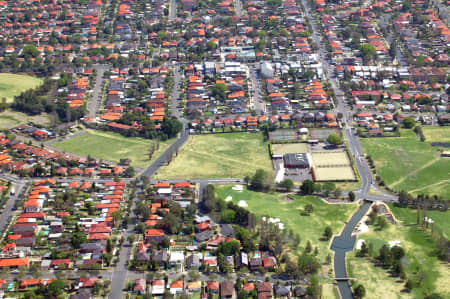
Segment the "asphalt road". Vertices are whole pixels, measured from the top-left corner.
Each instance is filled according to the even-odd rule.
[[[101,65],[97,65],[93,67],[97,71],[96,82],[94,86],[92,95],[90,101],[88,111],[88,117],[91,118],[95,118],[98,110],[101,104],[102,96],[102,91],[104,78],[103,78],[105,70],[109,69],[109,66]]]
[[[4,231],[8,224],[11,216],[13,215],[14,211],[12,210],[16,201],[19,197],[19,196],[23,191],[26,185],[26,182],[20,181],[16,182],[18,183],[13,183],[12,187],[10,187],[15,189],[15,194],[10,196],[8,198],[3,211],[1,214],[0,221],[0,234],[3,235]]]

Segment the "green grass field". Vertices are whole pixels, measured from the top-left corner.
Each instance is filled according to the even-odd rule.
[[[448,126],[438,127],[432,126],[434,127],[427,126],[423,126],[422,128],[427,142],[450,142],[450,127]]]
[[[357,204],[327,204],[318,198],[310,196],[294,196],[295,201],[285,201],[285,194],[255,192],[246,190],[242,191],[238,191],[232,190],[232,186],[216,186],[216,190],[217,196],[224,199],[231,195],[233,202],[238,203],[242,200],[248,204],[247,209],[258,216],[266,216],[275,218],[279,218],[286,228],[299,233],[302,240],[298,249],[302,251],[308,239],[310,240],[313,246],[318,246],[319,250],[319,257],[323,263],[327,254],[332,252],[328,248],[329,242],[319,240],[322,236],[326,226],[332,226],[334,234],[339,234],[344,224],[357,208]],[[304,209],[307,204],[313,204],[313,212],[311,216],[301,216]]]
[[[348,254],[349,276],[357,278],[359,283],[363,284],[366,289],[366,298],[422,298],[434,292],[438,293],[444,298],[449,298],[450,294],[450,272],[447,264],[437,259],[435,252],[435,246],[433,241],[431,240],[430,231],[425,232],[416,226],[416,215],[414,210],[391,207],[392,211],[400,222],[394,225],[388,225],[384,230],[378,231],[372,226],[370,226],[370,231],[359,235],[359,238],[364,240],[373,244],[375,252],[378,252],[380,247],[390,241],[399,240],[406,253],[406,258],[403,263],[407,277],[413,278],[417,275],[418,269],[425,273],[425,278],[421,287],[413,289],[411,293],[404,292],[404,283],[396,277],[391,276],[388,270],[375,266],[374,263],[367,258],[360,258],[355,256],[356,250]],[[430,217],[436,221],[436,225],[443,226],[442,229],[448,231],[448,221],[450,212],[429,211]]]
[[[10,102],[15,98],[13,97],[18,95],[22,92],[36,87],[43,83],[42,79],[26,75],[13,74],[7,73],[0,73],[0,98],[6,98],[8,103]]]
[[[263,142],[262,134],[248,133],[232,133],[226,134],[195,135],[190,136],[188,141],[180,150],[178,154],[169,165],[160,168],[155,177],[159,179],[184,179],[188,178],[192,179],[201,178],[242,178],[248,175],[253,175],[257,169],[263,169],[272,175],[272,164],[269,156],[267,143]]]
[[[6,110],[0,113],[0,129],[8,129],[31,122],[38,125],[46,126],[50,124],[50,119],[48,114],[44,113],[34,116],[30,116],[23,113],[10,110]]]
[[[152,162],[148,156],[149,151],[152,140],[140,138],[128,138],[116,133],[91,130],[87,130],[86,134],[81,135],[59,142],[53,144],[54,147],[70,152],[81,155],[90,155],[93,157],[113,162],[119,162],[121,159],[128,158],[132,160],[131,166],[135,167],[144,168]],[[173,138],[172,140],[160,143],[160,149],[154,153],[152,160],[156,159],[174,140]]]
[[[445,198],[450,198],[450,159],[446,158],[441,158],[438,148],[431,146],[428,140],[421,143],[415,134],[412,130],[401,130],[401,137],[383,138],[361,138],[361,144],[365,153],[370,155],[374,161],[378,174],[387,186],[395,190],[405,190],[413,194],[437,194]]]

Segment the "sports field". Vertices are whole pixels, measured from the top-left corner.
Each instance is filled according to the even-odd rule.
[[[401,130],[401,137],[393,138],[361,138],[361,144],[365,153],[370,155],[375,164],[378,174],[387,186],[395,190],[406,190],[413,194],[437,194],[445,198],[450,198],[450,159],[440,157],[439,148],[430,146],[430,141],[420,142],[415,133],[411,130]]]
[[[286,129],[284,130],[278,130],[270,132],[269,135],[271,141],[284,141],[295,140],[300,139],[296,130]]]
[[[351,165],[351,162],[347,154],[344,150],[325,150],[323,151],[313,151],[311,154],[312,159],[312,163],[314,167],[314,172],[316,181],[333,181],[356,180],[355,174]]]
[[[264,142],[261,134],[255,133],[230,133],[227,134],[192,135],[187,142],[180,150],[178,154],[168,166],[161,167],[155,177],[161,179],[229,178],[243,178],[248,175],[251,176],[255,173],[257,169],[263,169],[272,175],[273,169],[268,150],[268,145]]]
[[[272,144],[272,148],[274,156],[275,155],[282,155],[290,153],[307,153],[309,152],[309,148],[308,144],[304,143],[288,143],[284,144]]]
[[[40,115],[32,116],[23,113],[10,110],[6,110],[0,113],[0,129],[10,129],[17,126],[30,123],[31,122],[38,125],[46,126],[50,124],[50,119],[49,115],[45,113],[41,113]]]
[[[369,226],[369,231],[358,236],[358,238],[373,244],[374,250],[377,254],[382,245],[386,244],[390,241],[400,241],[400,246],[404,248],[406,252],[406,257],[402,261],[407,277],[414,280],[418,279],[420,273],[424,273],[422,285],[414,289],[409,293],[404,291],[404,283],[397,277],[393,277],[388,270],[379,266],[375,266],[374,262],[368,258],[360,258],[355,256],[356,250],[348,255],[348,268],[349,276],[357,279],[359,283],[363,284],[366,289],[366,298],[423,298],[433,293],[441,294],[441,298],[450,298],[450,272],[448,268],[448,264],[438,260],[434,243],[430,236],[430,230],[424,231],[420,228],[416,226],[416,215],[413,210],[398,208],[394,208],[390,206],[395,216],[400,222],[394,225],[389,225],[383,230],[376,230],[373,226]],[[429,217],[436,219],[436,225],[443,224],[448,227],[448,217],[450,217],[450,212],[428,211],[433,215]]]
[[[311,139],[318,140],[326,140],[330,134],[335,133],[339,135],[340,135],[340,133],[338,129],[310,129],[310,135]]]
[[[163,152],[175,139],[160,143],[159,150],[153,154],[152,160],[149,160],[149,154],[150,146],[154,141],[148,139],[125,137],[117,133],[99,131],[95,130],[87,130],[85,134],[81,135],[59,142],[53,144],[54,147],[73,153],[86,156],[89,155],[96,158],[118,163],[122,159],[127,158],[132,159],[131,166],[135,167],[144,168],[147,166]]]
[[[7,99],[7,102],[12,102],[15,96],[19,95],[22,92],[36,87],[43,83],[42,79],[26,75],[13,74],[7,73],[0,73],[0,99],[5,98]]]

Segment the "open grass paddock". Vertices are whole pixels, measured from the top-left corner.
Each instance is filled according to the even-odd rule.
[[[135,167],[144,168],[147,166],[163,152],[175,139],[164,142],[160,142],[159,150],[154,153],[151,161],[149,158],[149,154],[150,146],[154,141],[148,139],[131,137],[125,137],[117,133],[99,131],[95,130],[87,130],[86,134],[81,135],[53,144],[53,146],[69,152],[85,156],[90,155],[95,158],[102,159],[118,163],[122,159],[128,158],[132,160],[131,166]]]
[[[273,171],[267,143],[263,142],[263,138],[261,134],[255,133],[230,133],[227,134],[192,135],[179,151],[178,155],[173,160],[168,166],[161,167],[155,177],[159,179],[185,179],[208,178],[243,178],[248,175],[252,176],[257,169],[262,169],[272,176]]]
[[[13,74],[7,73],[0,73],[0,99],[6,98],[7,102],[12,102],[15,96],[19,95],[22,92],[31,89],[35,88],[40,85],[44,81],[42,79],[26,75]]]
[[[425,142],[421,142],[412,130],[401,130],[401,137],[379,138],[361,138],[361,144],[365,153],[371,156],[374,162],[378,174],[385,183],[388,186],[394,190],[405,190],[413,194],[436,194],[446,198],[450,198],[450,159],[440,157],[439,148],[431,146],[428,138]],[[439,130],[435,129],[434,136],[436,136]],[[424,135],[428,131],[424,129]]]

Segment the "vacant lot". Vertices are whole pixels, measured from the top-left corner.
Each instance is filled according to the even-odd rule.
[[[96,158],[118,163],[121,159],[128,158],[132,160],[131,165],[135,167],[144,168],[152,162],[148,155],[150,147],[153,141],[148,139],[138,138],[128,138],[116,133],[92,130],[88,130],[85,134],[56,143],[52,146],[62,149],[66,151],[85,156],[90,155]],[[153,154],[152,160],[156,159],[174,140],[160,143],[159,150]]]
[[[388,270],[375,265],[369,258],[361,258],[355,257],[355,251],[349,254],[348,263],[350,265],[349,276],[357,278],[359,283],[363,284],[366,288],[366,298],[424,298],[425,296],[435,292],[440,294],[444,298],[449,298],[450,294],[450,286],[447,281],[450,281],[450,272],[448,268],[448,264],[444,263],[437,259],[434,242],[431,240],[429,231],[423,231],[415,225],[416,221],[416,217],[413,211],[406,209],[394,208],[393,211],[400,223],[393,225],[388,225],[384,230],[374,230],[371,225],[369,232],[361,234],[358,237],[372,244],[376,254],[383,244],[387,244],[390,241],[400,241],[400,245],[406,250],[406,258],[402,261],[407,277],[416,279],[419,273],[425,273],[421,287],[414,288],[411,293],[404,292],[404,283],[396,277],[392,277]],[[446,219],[446,226],[448,226],[448,219],[450,212],[443,212],[433,211],[433,214],[438,213],[444,213],[438,216],[431,216],[437,219]]]
[[[38,78],[26,75],[22,75],[5,73],[0,73],[0,98],[6,98],[8,103],[13,101],[15,95],[16,96],[22,92],[36,87],[42,84],[43,80]]]
[[[450,128],[449,126],[437,127],[423,126],[422,128],[427,142],[450,142]]]
[[[9,129],[20,125],[27,124],[31,122],[38,125],[46,126],[50,124],[50,119],[48,114],[44,113],[34,116],[30,116],[26,114],[20,112],[16,112],[11,110],[6,110],[0,113],[0,129]]]
[[[378,174],[387,186],[395,190],[406,190],[414,194],[424,193],[425,194],[437,194],[445,198],[450,198],[450,159],[440,157],[439,149],[430,145],[429,141],[421,142],[412,130],[401,130],[401,137],[395,138],[361,138],[361,144],[365,153],[371,156],[375,164]]]
[[[247,175],[252,176],[257,169],[263,169],[272,175],[272,166],[268,151],[268,145],[263,140],[261,134],[251,133],[231,133],[227,134],[195,135],[190,136],[188,141],[180,150],[178,154],[169,165],[159,169],[156,178],[164,179],[209,178],[242,178]]]
[[[283,155],[289,153],[305,153],[309,152],[309,148],[308,144],[304,143],[291,143],[287,144],[272,144],[272,148],[274,156],[275,155]]]

